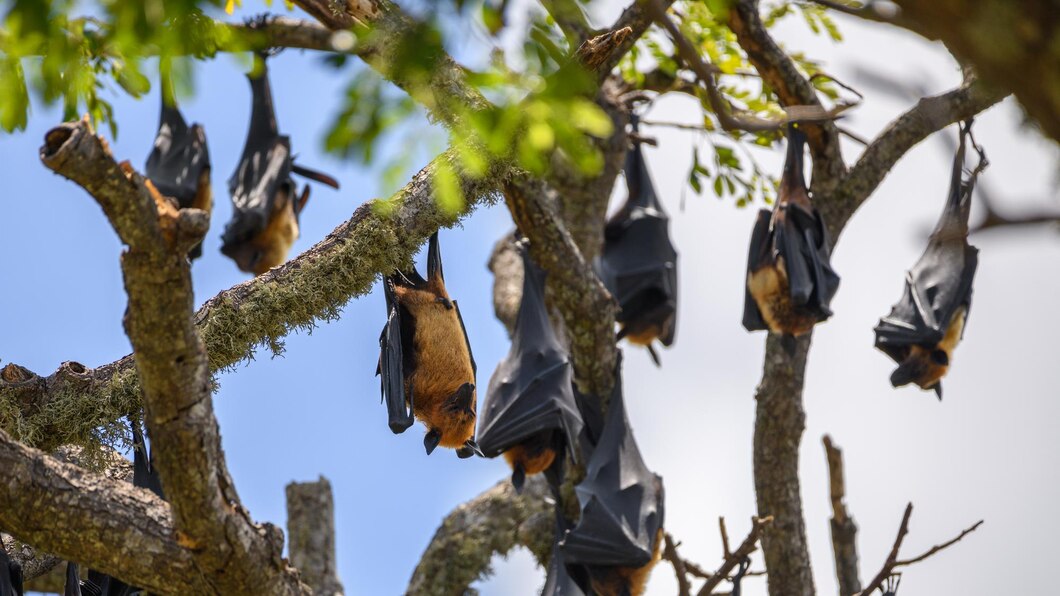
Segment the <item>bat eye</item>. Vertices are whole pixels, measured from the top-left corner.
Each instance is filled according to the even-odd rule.
[[[940,349],[936,349],[931,353],[931,357],[932,361],[939,365],[945,366],[949,364],[949,359],[948,355],[945,351]]]

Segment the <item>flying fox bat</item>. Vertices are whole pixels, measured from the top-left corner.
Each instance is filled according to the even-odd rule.
[[[553,544],[552,555],[549,563],[544,587],[542,591],[542,596],[586,596],[586,593],[577,583],[568,570],[562,550],[558,544]]]
[[[787,154],[778,196],[772,212],[763,209],[759,213],[752,235],[749,250],[743,326],[750,331],[765,329],[785,337],[786,345],[793,346],[793,338],[808,333],[815,324],[832,316],[829,304],[839,285],[839,278],[830,265],[830,242],[822,217],[812,204],[803,176],[804,133],[789,123]]]
[[[299,235],[299,217],[309,199],[310,186],[305,186],[300,195],[291,174],[295,173],[338,189],[338,182],[329,176],[294,164],[288,135],[279,135],[265,61],[261,60],[261,71],[257,76],[248,75],[253,96],[251,120],[242,156],[235,171],[228,181],[233,207],[233,215],[223,234],[221,252],[235,261],[240,270],[258,275],[284,262],[291,247]]]
[[[513,469],[512,483],[520,492],[526,476],[542,472],[552,466],[559,454],[566,448],[574,458],[579,450],[576,442],[582,430],[582,422],[572,384],[572,367],[569,355],[557,338],[550,322],[544,300],[544,274],[530,258],[526,242],[519,245],[524,267],[523,293],[509,353],[498,366],[490,380],[479,426],[478,443],[485,457],[494,457],[502,453]]]
[[[0,545],[0,596],[23,596],[23,575],[21,565],[18,563],[10,560],[1,543]]]
[[[437,231],[429,239],[427,270],[427,280],[414,268],[388,276],[383,282],[388,318],[380,337],[381,352],[376,374],[380,376],[382,397],[387,406],[390,428],[396,434],[403,432],[418,418],[429,429],[423,440],[428,455],[438,446],[457,449],[457,454],[462,458],[481,453],[473,438],[476,416],[476,367],[457,302],[451,299],[445,287]]]
[[[171,83],[164,74],[162,80],[162,103],[159,126],[153,148],[146,161],[145,174],[150,183],[163,195],[175,199],[180,207],[201,209],[209,213],[212,209],[212,194],[210,182],[211,167],[204,128],[196,123],[189,127],[175,103]],[[191,260],[202,256],[201,242],[191,249],[188,255]]]
[[[677,286],[677,253],[669,237],[669,218],[655,192],[639,142],[627,154],[624,169],[628,193],[625,204],[606,222],[603,253],[598,264],[602,281],[619,303],[620,309],[617,319],[620,325],[618,339],[626,338],[632,343],[646,347],[656,365],[661,363],[653,345],[656,340],[667,347],[673,344],[676,324]],[[633,132],[637,131],[638,118],[633,115]]]
[[[959,146],[953,163],[949,193],[940,218],[920,259],[906,275],[906,285],[901,298],[875,328],[876,346],[899,364],[889,379],[895,388],[913,382],[923,389],[933,389],[941,401],[942,395],[941,379],[947,372],[955,348],[962,338],[971,301],[972,287],[978,259],[978,250],[967,243],[970,205],[976,177],[986,163],[980,150],[980,164],[965,181],[962,174],[967,139],[970,135],[971,120],[961,128]]]
[[[624,408],[620,380],[616,374],[616,385],[609,403],[603,428],[599,441],[588,460],[585,478],[575,489],[581,508],[581,515],[577,525],[562,539],[561,546],[569,571],[581,566],[585,572],[580,582],[584,591],[602,596],[638,596],[642,594],[650,572],[660,558],[664,516],[664,492],[661,478],[648,470],[633,437]]]

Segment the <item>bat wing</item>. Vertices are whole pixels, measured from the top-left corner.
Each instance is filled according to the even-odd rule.
[[[491,379],[479,418],[478,444],[486,456],[493,457],[540,431],[554,429],[563,431],[568,449],[573,457],[577,456],[577,440],[582,431],[582,421],[572,386],[572,370],[568,354],[555,336],[543,297],[544,275],[529,257],[527,249],[523,246],[524,277],[523,294],[509,355],[498,366]]]
[[[962,175],[966,137],[969,130],[967,126],[962,131],[960,144],[954,161],[949,192],[943,211],[923,254],[907,275],[902,297],[887,316],[881,319],[876,328],[876,346],[897,361],[901,361],[907,346],[914,344],[935,345],[942,339],[955,312],[963,306],[966,310],[970,307],[973,282],[978,263],[978,250],[967,243],[970,204],[974,183],[974,176],[964,181]]]
[[[206,139],[203,127],[197,124],[188,126],[177,107],[168,105],[163,101],[158,132],[152,150],[147,159],[144,172],[161,194],[177,199],[181,208],[190,208],[199,190],[200,175],[211,167]]]
[[[456,300],[452,300],[452,303],[457,316],[466,345],[473,372],[477,377],[477,366],[472,352],[469,338]]]
[[[639,143],[627,153],[625,171],[628,193],[626,202],[609,221],[605,230],[605,243],[600,263],[601,278],[619,303],[621,311],[618,318],[620,322],[638,321],[657,326],[662,330],[658,339],[668,346],[672,344],[676,326],[677,284],[677,254],[669,235],[669,218],[656,194]]]
[[[68,561],[67,566],[64,590],[64,596],[82,596],[82,592],[80,582],[78,564]]]
[[[17,563],[10,560],[4,548],[0,544],[0,596],[21,596],[23,592],[23,578],[21,566]]]
[[[554,545],[548,569],[544,587],[542,591],[542,596],[586,596],[585,592],[571,576],[569,572],[561,550],[558,545]]]
[[[664,519],[664,496],[661,478],[648,470],[633,437],[624,408],[620,384],[616,380],[616,387],[611,399],[600,440],[589,459],[585,479],[575,488],[582,510],[577,527],[568,532],[561,545],[568,563],[587,565],[642,567],[652,559],[655,538]]]
[[[157,470],[154,467],[146,444],[138,420],[130,420],[133,434],[134,468],[133,484],[137,487],[149,489],[161,498],[165,498]]]
[[[412,408],[412,399],[407,399],[405,392],[405,372],[406,360],[410,357],[404,354],[405,339],[413,338],[412,317],[397,301],[393,289],[393,279],[385,278],[383,282],[385,300],[388,314],[386,323],[380,337],[380,358],[377,370],[381,384],[381,396],[386,405],[388,413],[388,424],[393,433],[398,434],[408,429],[415,421]]]
[[[795,304],[817,312],[821,320],[832,315],[829,305],[839,285],[839,278],[830,265],[830,248],[823,222],[818,212],[807,213],[797,205],[780,206],[781,214],[774,221],[775,247],[780,256],[784,258],[787,272],[790,296]]]
[[[748,276],[765,264],[770,257],[772,249],[770,226],[771,214],[769,210],[761,209],[758,214],[753,230],[749,247],[747,271]],[[745,302],[743,316],[743,326],[749,331],[764,330],[768,328],[753,297],[745,283]]]

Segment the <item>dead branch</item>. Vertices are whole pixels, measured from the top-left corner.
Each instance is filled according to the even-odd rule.
[[[300,571],[303,581],[312,588],[314,596],[341,596],[344,592],[337,573],[335,542],[334,501],[330,482],[321,475],[318,481],[301,483],[291,482],[286,487],[288,549],[291,562]]]
[[[861,590],[856,543],[857,526],[847,510],[844,502],[845,496],[844,470],[841,450],[833,444],[829,436],[825,435],[822,440],[825,450],[829,473],[829,485],[833,516],[831,520],[831,534],[837,581],[839,586],[840,596],[851,596]]]
[[[698,592],[696,596],[708,596],[712,593],[714,588],[730,575],[731,571],[735,568],[757,548],[757,543],[764,529],[773,522],[773,516],[767,516],[763,518],[753,517],[751,531],[735,551],[727,554],[721,566],[714,572],[710,576]]]
[[[983,523],[982,519],[970,527],[964,530],[955,538],[939,545],[933,547],[924,553],[911,559],[903,560],[898,559],[901,546],[908,531],[908,527],[913,508],[912,503],[908,503],[904,512],[895,541],[882,567],[875,577],[855,596],[870,596],[889,577],[893,575],[896,568],[913,564],[924,560],[940,551],[953,545],[978,528]]]
[[[678,596],[691,596],[691,584],[688,578],[688,570],[684,560],[678,554],[676,550],[676,545],[672,537],[669,533],[664,533],[664,548],[662,558],[670,562],[673,566],[679,589]]]

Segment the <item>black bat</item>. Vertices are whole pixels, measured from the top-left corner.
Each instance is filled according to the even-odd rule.
[[[677,307],[677,253],[669,237],[669,218],[657,196],[639,143],[635,143],[627,154],[624,169],[628,195],[625,203],[608,221],[605,227],[605,242],[599,265],[601,279],[618,302],[620,309],[617,319],[621,326],[617,339],[626,338],[632,343],[646,347],[656,365],[661,362],[652,344],[656,340],[668,348],[674,341]],[[637,131],[638,118],[634,114],[632,118],[633,132]]]
[[[380,376],[382,397],[387,406],[390,428],[396,434],[404,432],[418,417],[428,428],[424,443],[428,455],[438,446],[457,449],[458,456],[465,458],[480,452],[473,438],[476,415],[476,368],[467,334],[456,301],[450,299],[445,287],[437,231],[429,239],[427,276],[425,280],[415,268],[388,276],[383,281],[388,318],[380,337],[380,357],[376,373]]]
[[[203,127],[196,123],[189,127],[185,121],[175,102],[171,83],[164,74],[162,80],[162,103],[159,126],[152,150],[147,159],[145,167],[146,177],[162,195],[176,200],[180,208],[200,208],[208,213],[212,210],[212,194],[210,182],[210,162],[205,133]],[[191,260],[202,256],[201,242],[191,249],[188,255]]]
[[[1,543],[0,546],[0,596],[23,596],[23,572],[20,564],[10,559]]]
[[[894,387],[915,383],[923,389],[933,389],[941,401],[942,395],[941,379],[947,373],[954,350],[962,338],[971,300],[972,286],[978,260],[978,250],[967,243],[970,206],[976,177],[986,163],[980,150],[980,164],[965,181],[962,175],[966,146],[966,137],[970,136],[971,120],[961,128],[959,146],[953,163],[949,193],[941,216],[920,259],[906,275],[906,283],[901,300],[893,306],[890,314],[881,319],[875,330],[875,345],[899,364],[889,379]]]
[[[616,385],[610,401],[600,439],[589,458],[585,478],[575,489],[581,508],[579,523],[562,539],[561,546],[569,570],[580,565],[586,572],[581,581],[583,590],[600,596],[641,595],[652,568],[660,559],[664,516],[664,492],[661,478],[646,467],[632,434],[624,408],[620,378],[616,374]]]
[[[839,285],[839,278],[830,265],[830,241],[821,215],[813,206],[804,180],[803,163],[805,136],[793,123],[788,126],[788,149],[778,196],[772,212],[763,209],[759,213],[752,235],[749,249],[743,325],[748,331],[765,330],[784,336],[786,347],[793,348],[793,338],[808,333],[815,324],[832,316],[829,305]]]
[[[152,464],[152,460],[138,420],[130,416],[130,421],[133,437],[133,485],[140,488],[145,488],[151,491],[161,498],[164,498],[159,476]],[[140,588],[130,586],[118,579],[92,569],[89,570],[87,580],[79,583],[79,593],[71,592],[71,578],[77,578],[77,570],[71,572],[68,566],[66,590],[66,596],[79,594],[85,596],[134,596],[143,593]],[[73,563],[68,564],[75,567]]]
[[[233,215],[223,234],[221,252],[235,261],[240,270],[258,275],[284,262],[291,247],[299,235],[299,217],[308,200],[310,187],[306,186],[299,196],[292,172],[338,189],[338,182],[329,176],[294,164],[289,137],[278,132],[265,60],[261,59],[261,72],[254,76],[248,75],[253,96],[251,120],[242,157],[228,183],[233,205]]]
[[[558,544],[553,544],[552,553],[548,567],[545,583],[542,592],[542,596],[586,596],[586,592],[581,588],[569,572],[562,550]]]
[[[81,582],[79,576],[78,564],[72,562],[68,562],[66,572],[64,590],[64,596],[82,596]]]
[[[523,293],[509,353],[499,365],[491,378],[483,405],[477,443],[486,457],[495,457],[502,453],[513,469],[512,483],[520,492],[526,476],[542,472],[551,467],[565,448],[576,458],[578,446],[576,442],[582,431],[582,421],[572,385],[572,367],[569,354],[558,340],[552,327],[544,300],[544,274],[531,259],[525,241],[518,245],[523,258],[524,272]]]

